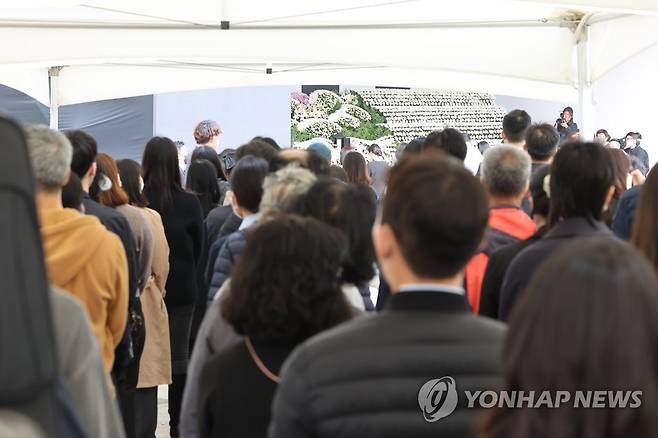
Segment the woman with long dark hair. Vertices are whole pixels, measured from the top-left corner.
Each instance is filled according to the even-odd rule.
[[[263,223],[252,230],[243,253],[232,272],[230,289],[221,298],[221,314],[245,340],[226,349],[206,363],[201,376],[199,426],[200,437],[266,437],[270,416],[270,405],[279,380],[280,369],[284,361],[296,346],[311,336],[351,318],[350,308],[341,292],[339,274],[346,251],[345,239],[341,232],[315,219],[283,215]]]
[[[217,176],[217,183],[220,197],[218,204],[223,206],[226,194],[230,189],[230,185],[228,182],[228,173],[224,164],[224,160],[220,158],[215,149],[208,146],[198,146],[193,152],[191,158],[191,163],[197,160],[204,159],[210,161],[216,170]],[[225,155],[226,150],[222,152]]]
[[[169,320],[172,366],[172,383],[169,387],[169,408],[171,437],[178,437],[179,418],[189,353],[189,342],[194,305],[198,296],[196,270],[203,251],[203,215],[200,203],[195,195],[185,192],[181,184],[176,145],[167,137],[154,137],[147,144],[144,151],[142,164],[145,185],[144,194],[150,206],[161,215],[165,232],[170,249],[170,270],[166,285],[165,301],[169,316]]]
[[[320,179],[303,195],[297,198],[287,210],[303,216],[314,217],[343,231],[347,237],[348,256],[345,260],[341,276],[344,291],[353,306],[361,310],[375,310],[370,296],[369,283],[376,273],[375,268],[375,254],[371,235],[371,231],[375,218],[375,201],[370,188],[362,185],[345,184],[333,178],[326,177]]]
[[[534,391],[536,403],[543,391],[548,391],[554,401],[557,391],[567,391],[571,397],[559,407],[527,408],[527,401],[523,407],[497,407],[488,414],[480,438],[593,438],[658,437],[658,422],[655,414],[658,409],[658,282],[654,268],[634,249],[621,241],[599,237],[572,242],[563,247],[543,265],[533,278],[516,312],[512,316],[503,355],[505,375],[503,391],[524,391],[525,396]],[[605,408],[574,407],[576,391],[603,391]],[[631,406],[612,408],[611,395],[625,398]],[[632,394],[640,390],[641,405],[637,406]]]
[[[210,211],[217,206],[220,200],[220,194],[217,182],[217,176],[216,169],[210,161],[203,159],[196,159],[191,163],[187,173],[186,189],[191,192],[197,195],[201,204],[204,220]]]
[[[121,187],[128,196],[130,204],[138,209],[147,220],[153,235],[154,245],[150,276],[140,297],[146,334],[139,370],[136,399],[136,420],[137,438],[153,438],[157,427],[157,389],[159,385],[167,385],[171,383],[171,357],[168,315],[164,301],[165,287],[169,270],[169,246],[167,242],[161,217],[155,210],[147,208],[148,203],[142,193],[143,183],[141,166],[136,161],[125,159],[117,162]]]
[[[206,266],[208,263],[208,253],[211,242],[209,240],[206,220],[210,212],[217,206],[220,199],[220,195],[216,169],[211,162],[205,159],[198,158],[193,160],[188,170],[187,174],[186,189],[197,196],[201,204],[204,221],[204,236],[203,245],[200,258],[197,264],[197,288],[199,295],[197,299],[193,317],[191,329],[190,346],[194,345],[197,332],[206,310],[205,298],[208,290],[208,283],[206,277]],[[216,154],[213,153],[215,161],[219,161]]]
[[[227,179],[226,173],[219,156],[215,150],[211,147],[207,146],[199,146],[194,149],[191,158],[191,162],[194,162],[196,160],[205,159],[212,163],[215,168],[217,172],[217,176],[218,180],[222,181],[226,181]]]

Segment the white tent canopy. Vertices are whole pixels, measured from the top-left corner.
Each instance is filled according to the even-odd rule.
[[[59,105],[164,92],[232,86],[314,83],[339,83],[463,89],[563,101],[580,101],[581,109],[588,103],[590,87],[607,72],[633,55],[658,43],[658,2],[651,0],[468,0],[449,2],[430,0],[339,0],[325,1],[265,0],[143,0],[138,2],[89,0],[83,5],[67,0],[22,0],[11,7],[0,5],[0,37],[5,42],[0,49],[0,82],[29,94],[46,105]],[[49,70],[54,76],[49,83]]]

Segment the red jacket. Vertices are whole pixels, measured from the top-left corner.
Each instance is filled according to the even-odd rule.
[[[468,300],[474,313],[478,313],[479,309],[483,277],[491,254],[498,249],[506,245],[531,237],[536,229],[534,221],[520,208],[512,206],[500,206],[491,208],[489,218],[488,227],[480,250],[468,263],[465,270],[466,291]]]

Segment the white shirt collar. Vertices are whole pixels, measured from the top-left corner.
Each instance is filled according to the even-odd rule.
[[[436,283],[417,283],[415,284],[407,284],[401,285],[398,291],[399,293],[404,292],[414,292],[423,291],[442,292],[451,293],[461,295],[465,295],[465,291],[463,288]]]
[[[241,224],[238,230],[242,230],[246,229],[250,227],[259,219],[260,215],[256,213],[244,217]]]

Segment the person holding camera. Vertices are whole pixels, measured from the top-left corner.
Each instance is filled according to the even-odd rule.
[[[645,149],[640,146],[642,139],[642,135],[638,132],[629,132],[626,136],[623,151],[628,154],[630,159],[633,170],[639,170],[645,177],[650,169],[648,154]]]
[[[560,115],[560,118],[556,119],[555,127],[560,135],[560,139],[563,140],[568,138],[575,134],[579,134],[579,129],[577,124],[573,120],[573,109],[570,107],[566,107]]]

